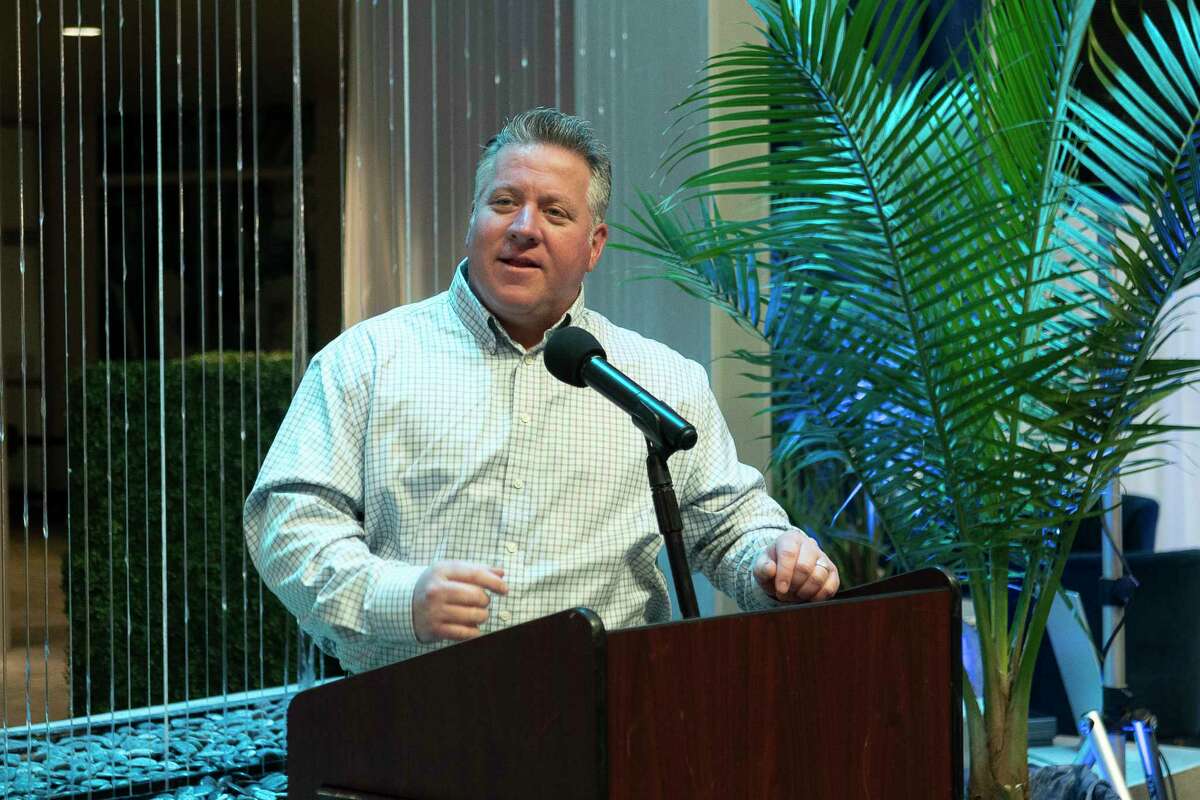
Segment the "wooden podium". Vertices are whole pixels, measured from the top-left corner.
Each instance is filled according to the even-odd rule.
[[[289,709],[289,799],[342,798],[349,800],[449,800],[521,798],[820,798],[888,800],[961,798],[963,776],[960,603],[957,584],[940,570],[923,570],[845,592],[829,602],[609,632],[588,609],[574,609],[298,694]]]

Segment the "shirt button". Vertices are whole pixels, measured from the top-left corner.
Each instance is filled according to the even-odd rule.
[[[531,365],[535,362],[535,358],[531,355],[525,355],[522,360],[523,364],[527,366]]]
[[[503,611],[498,612],[498,616],[501,621],[506,623],[510,622],[512,617],[511,613],[505,610],[501,610]]]
[[[505,550],[511,554],[516,553],[518,549],[518,545],[514,542],[509,541],[504,543]]]
[[[526,413],[522,413],[519,417],[521,423],[525,424],[529,424],[531,420],[531,416]]]
[[[517,479],[512,482],[512,486],[516,489],[522,489],[524,486],[524,481],[520,479]]]

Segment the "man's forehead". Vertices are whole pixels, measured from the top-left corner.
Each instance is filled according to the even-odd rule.
[[[528,177],[521,172],[531,168],[535,174],[542,174],[558,178],[571,177],[562,173],[566,170],[576,170],[585,192],[591,175],[586,160],[574,151],[552,144],[514,144],[504,146],[495,156],[483,186],[485,190],[494,190],[498,188],[519,188],[523,178]],[[553,194],[554,188],[545,185],[544,190]],[[561,189],[570,189],[562,185]]]
[[[589,172],[587,161],[581,154],[557,144],[536,142],[534,143],[515,143],[504,145],[496,153],[492,163],[494,173],[502,166],[517,161],[528,162],[536,167],[551,166],[581,168],[585,173]]]

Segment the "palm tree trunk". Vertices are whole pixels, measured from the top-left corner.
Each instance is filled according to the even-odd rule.
[[[1028,800],[1028,776],[1027,750],[1028,732],[1028,703],[1018,698],[1016,703],[1007,701],[1009,676],[984,674],[985,686],[990,685],[993,691],[984,690],[989,702],[983,714],[972,712],[968,704],[967,725],[971,758],[968,794],[969,800]],[[973,692],[967,703],[974,703]]]

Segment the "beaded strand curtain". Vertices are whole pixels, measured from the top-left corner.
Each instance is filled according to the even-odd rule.
[[[570,106],[572,20],[570,0],[524,0],[502,6],[454,0],[330,0],[20,0],[0,11],[0,501],[1,795],[69,795],[98,790],[135,793],[282,754],[282,706],[262,705],[338,670],[314,651],[254,573],[241,536],[241,505],[309,356],[349,323],[381,302],[389,306],[447,284],[452,254],[463,233],[469,178],[481,139],[509,113],[533,104]],[[363,144],[385,142],[393,163],[409,167],[388,180],[386,205],[358,188],[356,175],[380,165]],[[190,729],[235,724],[249,755],[189,745]],[[389,265],[384,290],[342,275],[345,251]],[[123,756],[114,761],[99,742],[120,739]],[[431,278],[409,268],[419,259],[434,265]],[[356,214],[348,196],[373,213]]]
[[[292,367],[306,361],[305,335],[326,336],[337,325],[338,309],[318,309],[304,294],[305,283],[338,286],[339,231],[305,221],[305,196],[329,187],[329,197],[307,207],[330,211],[339,201],[337,122],[345,115],[344,57],[347,34],[343,1],[331,5],[338,18],[277,0],[138,2],[134,0],[20,0],[0,15],[0,373],[0,526],[0,622],[3,626],[1,795],[48,796],[143,784],[229,765],[231,752],[202,758],[188,742],[182,721],[244,707],[260,694],[306,677],[293,623],[258,582],[241,541],[240,504],[290,395]],[[140,768],[100,746],[136,722],[154,731],[123,746],[144,751]],[[305,240],[319,236],[328,266],[314,264]]]

